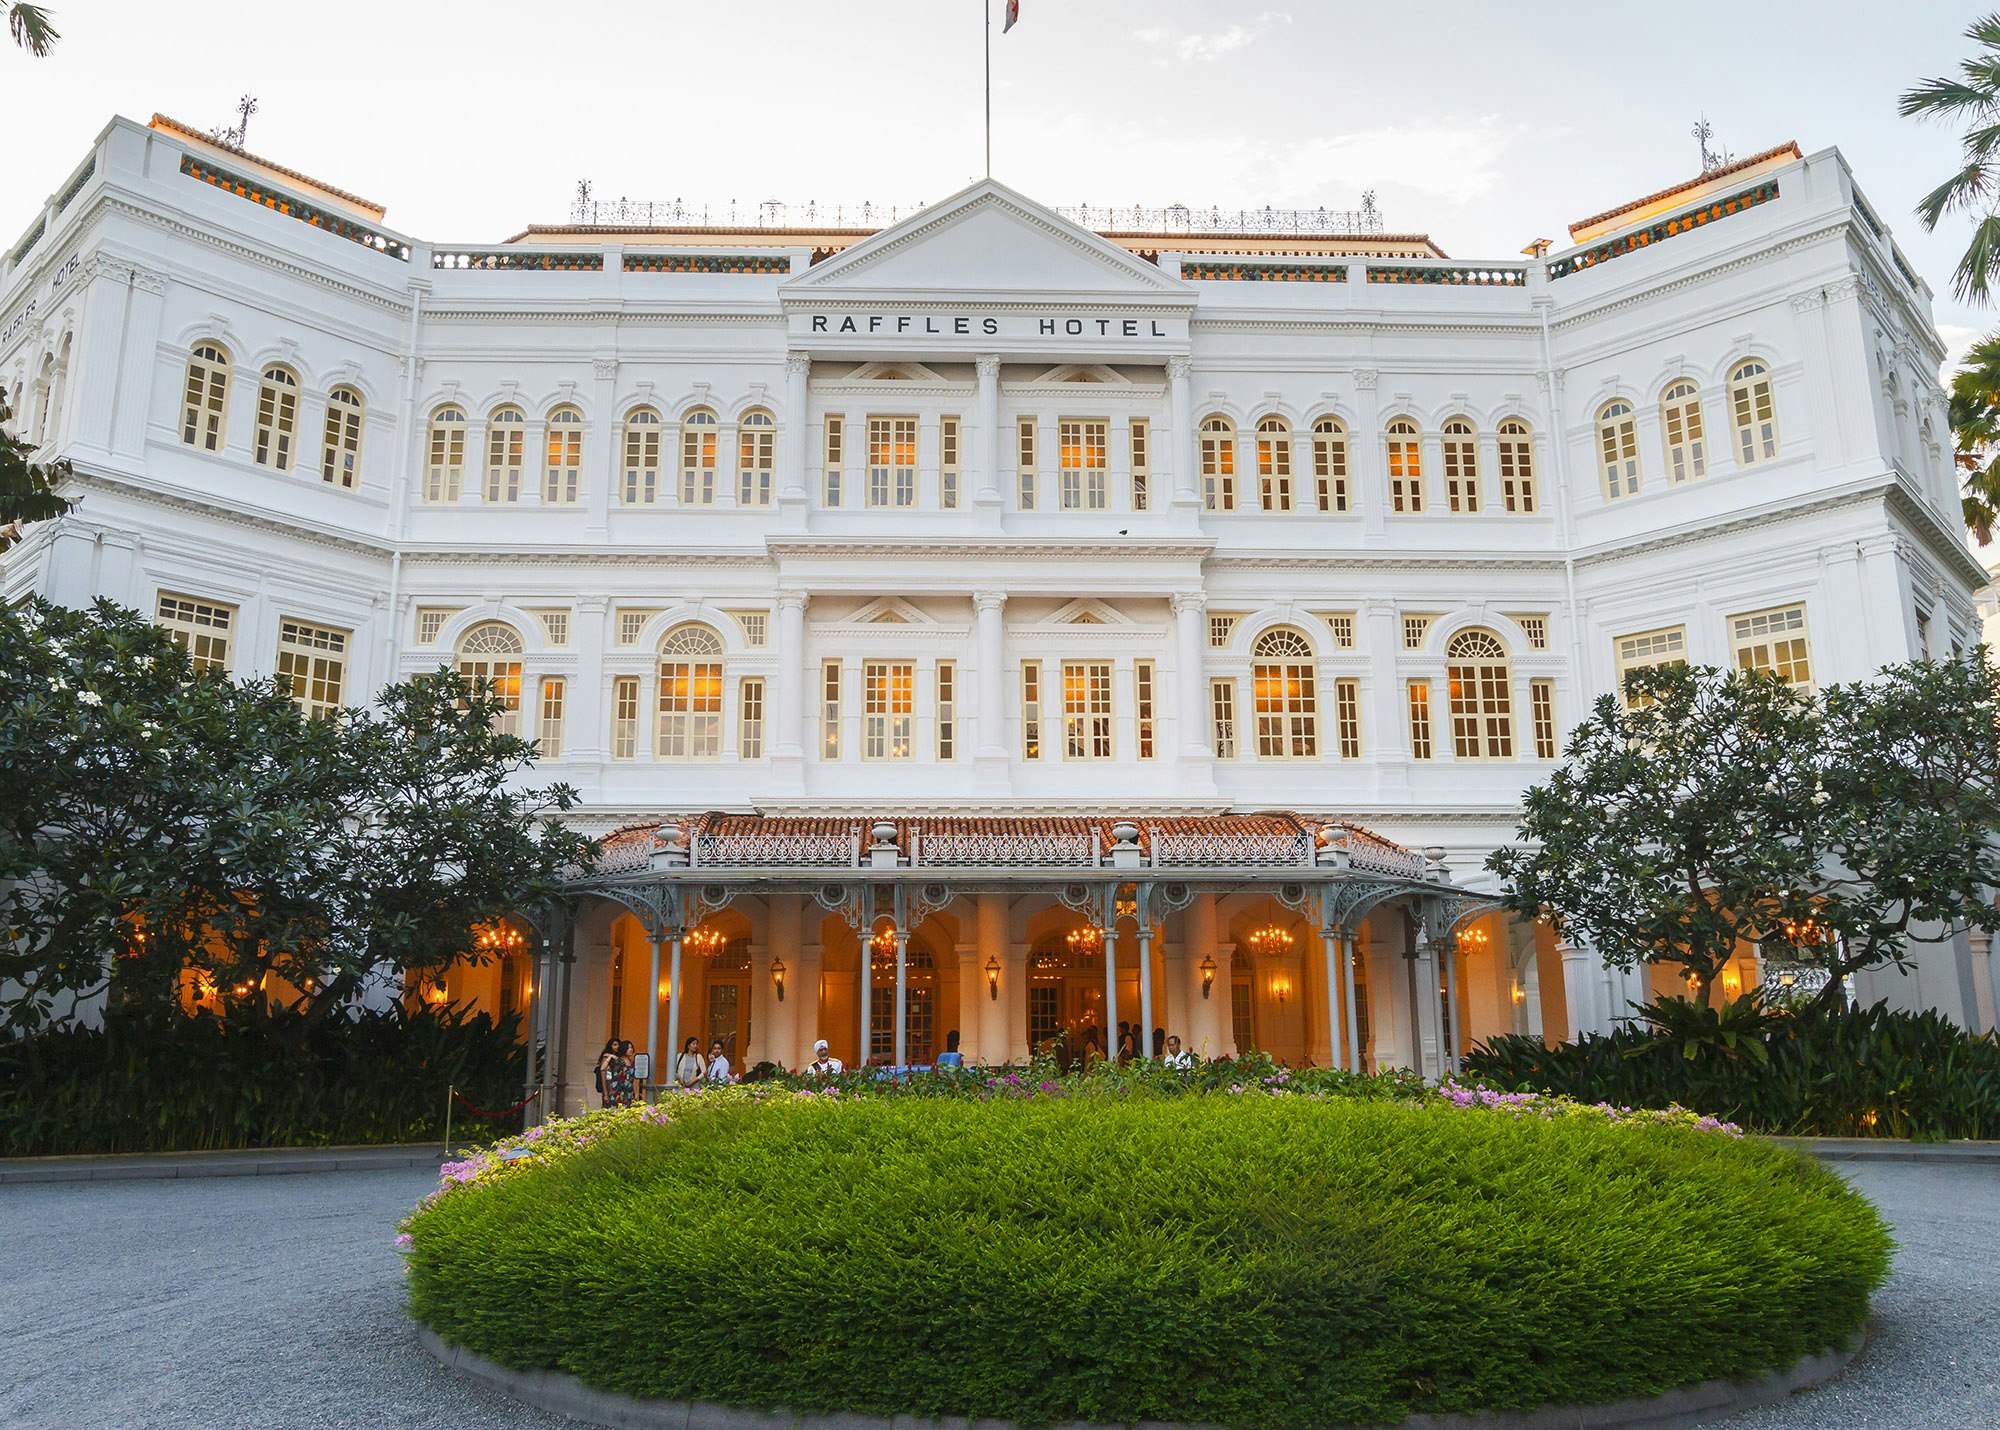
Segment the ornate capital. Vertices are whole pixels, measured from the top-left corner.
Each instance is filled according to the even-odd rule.
[[[1790,298],[1790,305],[1794,312],[1801,315],[1809,313],[1817,309],[1822,305],[1823,295],[1817,290],[1795,294]]]
[[[136,290],[154,295],[163,294],[167,283],[167,276],[163,273],[134,265],[130,271],[132,285]]]
[[[809,592],[788,588],[779,590],[776,594],[776,605],[781,610],[804,610],[810,602]]]
[[[1180,592],[1173,595],[1170,599],[1171,609],[1176,616],[1192,614],[1198,616],[1205,612],[1207,595],[1202,592]]]
[[[1192,369],[1192,361],[1189,355],[1177,354],[1167,357],[1166,366],[1167,376],[1173,380],[1184,380],[1190,377]]]
[[[788,377],[802,377],[809,373],[812,361],[810,354],[799,352],[788,352],[785,361],[785,370]]]
[[[1001,365],[1000,355],[994,354],[980,354],[975,357],[975,366],[978,377],[982,379],[998,378]]]
[[[593,377],[599,380],[615,380],[618,373],[619,364],[616,358],[610,359],[598,359],[593,361]]]
[[[976,610],[981,612],[1000,611],[1006,603],[1007,597],[1005,592],[986,590],[973,592],[973,600]]]
[[[1370,391],[1376,389],[1379,378],[1379,370],[1371,369],[1357,369],[1354,374],[1354,382],[1357,390]]]

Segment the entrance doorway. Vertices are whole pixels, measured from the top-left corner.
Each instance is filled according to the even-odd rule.
[[[935,962],[929,948],[912,937],[906,946],[906,1059],[910,1066],[934,1063],[938,1044],[936,1031],[937,977]],[[892,1064],[895,1057],[895,962],[892,944],[887,952],[874,951],[870,971],[870,1063]]]

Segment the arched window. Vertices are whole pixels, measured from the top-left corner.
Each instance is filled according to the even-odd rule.
[[[507,710],[495,726],[504,734],[518,734],[523,644],[518,632],[502,622],[487,622],[471,628],[459,641],[457,667],[459,674],[469,680],[490,682],[492,694],[504,702]]]
[[[296,432],[299,387],[297,377],[284,366],[272,366],[264,369],[259,388],[252,456],[256,463],[280,471],[291,469]]]
[[[1511,669],[1503,644],[1490,632],[1476,628],[1454,636],[1447,646],[1447,673],[1455,755],[1462,759],[1512,758],[1513,738],[1511,707]]]
[[[1454,512],[1478,513],[1480,506],[1477,460],[1477,436],[1472,423],[1460,416],[1446,420],[1442,427],[1442,457],[1449,509]]]
[[[744,506],[767,506],[772,502],[775,441],[775,421],[770,413],[759,408],[744,413],[739,423],[738,504]]]
[[[1693,381],[1682,380],[1671,383],[1661,396],[1661,415],[1669,481],[1676,484],[1704,477],[1706,468],[1705,439],[1699,389]]]
[[[1764,362],[1751,360],[1738,365],[1730,375],[1730,399],[1737,440],[1737,459],[1740,466],[1747,466],[1777,457],[1778,439],[1770,374]]]
[[[1339,419],[1330,416],[1317,419],[1313,425],[1313,456],[1318,510],[1323,513],[1346,513],[1350,507],[1347,431]]]
[[[582,414],[576,407],[562,405],[549,415],[546,436],[545,480],[543,498],[546,504],[574,504],[579,500],[584,427]]]
[[[682,451],[680,500],[682,505],[712,505],[715,500],[716,471],[719,424],[715,413],[705,408],[695,408],[682,418]]]
[[[1263,759],[1313,758],[1317,753],[1316,706],[1316,666],[1312,646],[1298,630],[1282,627],[1262,633],[1253,644],[1253,678],[1258,758]]]
[[[658,754],[661,759],[704,760],[720,757],[723,699],[723,645],[718,635],[708,626],[690,623],[681,625],[668,632],[660,645]]]
[[[324,482],[351,489],[356,485],[365,404],[360,394],[352,387],[339,386],[329,393],[323,443],[322,478]]]
[[[657,410],[643,406],[632,409],[625,418],[623,500],[625,504],[652,504],[657,501],[661,451],[662,422]]]
[[[1272,415],[1260,419],[1257,424],[1257,455],[1262,510],[1269,512],[1289,512],[1293,509],[1292,486],[1292,431],[1284,418]]]
[[[1386,430],[1388,468],[1393,510],[1397,512],[1422,513],[1424,504],[1420,432],[1415,422],[1406,418],[1397,418],[1388,423]]]
[[[1532,514],[1536,509],[1536,495],[1532,435],[1526,423],[1515,417],[1500,422],[1497,430],[1499,470],[1504,510],[1510,513]]]
[[[1608,501],[1634,495],[1639,491],[1640,473],[1635,418],[1630,403],[1615,399],[1601,407],[1598,416],[1598,432],[1604,490]]]
[[[182,439],[184,444],[213,452],[221,450],[223,445],[230,357],[219,344],[203,343],[192,348],[186,372],[182,420]]]
[[[425,483],[425,501],[435,503],[456,503],[461,497],[466,444],[467,420],[465,412],[457,406],[448,405],[438,408],[432,415],[429,433],[429,447]]]
[[[1202,476],[1204,508],[1210,511],[1233,511],[1235,507],[1235,428],[1227,417],[1215,415],[1202,420],[1199,432],[1199,457]]]
[[[520,500],[525,451],[525,415],[519,407],[507,406],[495,410],[489,418],[487,461],[484,498],[489,503],[516,503]]]

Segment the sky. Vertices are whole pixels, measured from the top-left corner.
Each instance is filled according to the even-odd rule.
[[[1676,0],[1672,5],[1278,0],[1024,0],[1014,32],[999,32],[1004,0],[993,0],[993,175],[1048,204],[1354,208],[1371,188],[1391,230],[1428,232],[1453,257],[1508,258],[1538,236],[1566,243],[1565,224],[1695,175],[1697,118],[1738,158],[1795,139],[1806,152],[1839,146],[1873,205],[1935,291],[1938,326],[1955,353],[2000,319],[1951,299],[1948,278],[1967,237],[1963,221],[1925,235],[1911,210],[1958,162],[1956,133],[1896,117],[1897,93],[1958,63],[1975,6],[1912,0],[1887,8],[1875,0]],[[909,206],[947,196],[982,174],[982,0],[566,0],[563,4],[268,0],[47,0],[64,40],[44,61],[0,44],[0,133],[9,136],[8,180],[0,186],[0,243],[12,244],[114,113],[143,121],[157,110],[202,129],[230,122],[239,95],[256,96],[250,151],[386,205],[393,229],[442,243],[498,242],[531,223],[566,222],[579,179],[601,198],[676,199],[720,213],[771,199]]]

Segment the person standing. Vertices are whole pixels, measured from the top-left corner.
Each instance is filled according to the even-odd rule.
[[[804,1069],[808,1076],[818,1077],[837,1076],[844,1072],[844,1065],[839,1059],[830,1055],[828,1042],[824,1039],[818,1039],[814,1045],[814,1060]]]
[[[1192,1070],[1194,1061],[1192,1053],[1184,1049],[1178,1035],[1170,1035],[1166,1038],[1164,1055],[1161,1060],[1164,1067],[1178,1070]]]
[[[609,1107],[626,1107],[634,1102],[634,1061],[631,1042],[622,1042],[615,1045],[608,1058],[604,1075],[606,1092],[604,1106]]]
[[[594,1065],[594,1087],[600,1097],[600,1107],[613,1107],[610,1071],[612,1065],[619,1060],[621,1047],[618,1038],[609,1038]]]
[[[691,1035],[686,1038],[681,1052],[676,1061],[674,1076],[675,1083],[682,1088],[690,1088],[702,1081],[706,1072],[706,1065],[700,1053],[698,1039]]]
[[[722,1040],[718,1038],[712,1042],[704,1075],[706,1081],[726,1087],[731,1081],[731,1066]]]
[[[935,1059],[935,1066],[939,1069],[958,1069],[964,1067],[964,1060],[960,1048],[960,1033],[956,1028],[948,1031],[946,1041],[946,1050]]]

